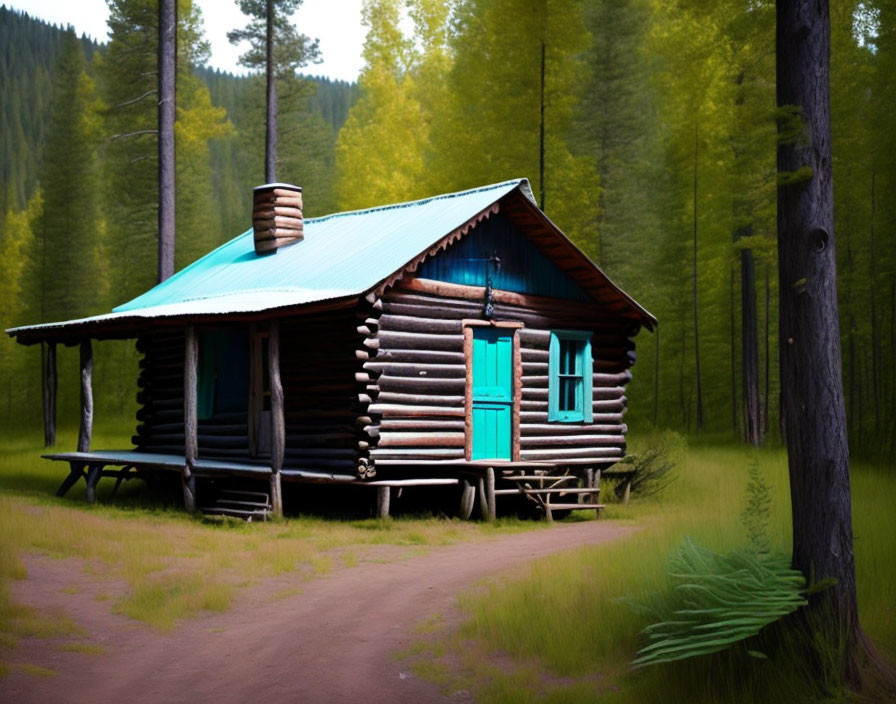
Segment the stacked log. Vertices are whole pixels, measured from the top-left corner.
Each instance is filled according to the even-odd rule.
[[[362,409],[358,399],[356,375],[361,367],[353,355],[358,335],[354,329],[358,324],[354,311],[339,311],[294,318],[281,321],[281,378],[284,392],[286,445],[284,468],[352,474],[357,472],[359,455],[358,440],[360,432],[355,422]]]
[[[138,451],[179,454],[184,454],[183,396],[184,364],[184,335],[182,331],[156,332],[137,338],[137,350],[143,354],[139,364],[140,370],[137,383],[139,390],[137,394],[138,408],[137,414],[138,424],[132,440]]]
[[[464,459],[464,400],[466,367],[464,359],[462,319],[478,315],[479,308],[475,303],[415,294],[392,289],[383,298],[376,353],[365,362],[364,369],[375,381],[375,398],[368,408],[373,421],[366,430],[375,441],[371,446],[370,455],[378,465],[387,466],[392,463],[405,463],[410,460],[431,461]]]
[[[575,423],[548,422],[549,357],[550,329],[584,329],[582,320],[576,325],[554,324],[544,329],[526,328],[520,331],[522,370],[522,398],[520,406],[520,459],[524,461],[555,461],[570,465],[603,466],[624,458],[627,427],[622,420],[627,406],[625,386],[631,378],[629,352],[633,346],[628,337],[630,330],[618,322],[592,318],[587,324],[593,332],[591,343],[593,362],[592,389],[592,421]],[[545,310],[539,316],[548,319],[551,311]]]
[[[253,220],[255,250],[257,254],[274,252],[280,247],[303,240],[302,188],[288,184],[267,184],[254,189]]]
[[[379,440],[378,429],[371,430],[370,406],[376,401],[380,391],[378,384],[379,371],[367,368],[367,361],[372,357],[376,356],[379,348],[379,335],[383,304],[377,295],[371,295],[360,302],[355,314],[356,319],[355,334],[355,362],[360,368],[355,374],[356,396],[360,410],[355,420],[357,455],[356,472],[360,478],[373,478],[377,473],[372,453]]]

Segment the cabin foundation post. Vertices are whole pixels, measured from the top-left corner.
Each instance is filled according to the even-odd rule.
[[[492,521],[496,519],[495,477],[495,473],[493,467],[488,467],[486,470],[485,480],[486,498],[488,513],[487,520]]]
[[[391,486],[379,486],[377,489],[377,505],[376,514],[377,518],[387,518],[390,514]]]
[[[476,488],[471,480],[467,478],[460,479],[461,491],[459,513],[459,517],[463,520],[468,520],[471,518],[474,506],[476,492]]]
[[[589,489],[593,489],[595,485],[595,470],[591,467],[585,468],[585,475],[584,488]],[[599,503],[593,495],[579,496],[579,503]]]
[[[87,487],[86,494],[88,503],[93,504],[96,500],[96,487],[102,475],[102,465],[96,464],[91,464],[89,467],[86,478]]]
[[[496,516],[495,499],[495,479],[494,468],[488,467],[478,479],[478,492],[481,518],[485,521],[490,521],[494,520]]]
[[[196,494],[195,477],[193,473],[198,453],[198,446],[197,429],[198,423],[197,390],[198,343],[195,326],[188,325],[185,332],[184,355],[184,446],[185,462],[182,474],[182,481],[185,509],[191,513],[196,512]]]
[[[278,518],[283,516],[281,474],[285,452],[285,424],[283,391],[280,370],[280,321],[275,319],[270,322],[268,341],[268,356],[271,410],[271,503],[273,516]]]

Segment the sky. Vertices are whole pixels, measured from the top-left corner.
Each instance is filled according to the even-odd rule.
[[[364,39],[364,29],[361,24],[361,0],[305,0],[294,18],[300,32],[319,39],[323,63],[307,66],[303,71],[309,74],[350,81],[356,80],[362,67],[361,51]],[[108,9],[105,0],[7,0],[7,5],[54,24],[63,25],[71,24],[79,35],[85,33],[101,42],[106,42]],[[228,31],[245,25],[249,19],[240,12],[233,0],[193,0],[202,9],[206,38],[211,46],[210,66],[235,73],[246,73],[236,62],[244,49],[230,44],[225,36]]]

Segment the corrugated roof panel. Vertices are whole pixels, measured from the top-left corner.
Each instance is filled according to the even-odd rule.
[[[366,292],[444,236],[459,227],[517,187],[529,188],[524,178],[463,192],[395,205],[337,214],[305,220],[303,241],[277,250],[276,254],[256,255],[251,230],[223,245],[144,294],[114,309],[115,313],[134,312],[143,309],[217,299],[221,299],[221,312],[239,309],[242,295],[256,300],[267,292],[271,298],[267,307],[319,301]],[[301,301],[290,300],[296,292]]]

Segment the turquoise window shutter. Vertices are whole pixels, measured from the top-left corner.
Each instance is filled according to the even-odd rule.
[[[588,338],[584,340],[582,355],[583,383],[583,397],[582,401],[583,415],[583,421],[590,424],[593,420],[593,362],[591,340],[591,336],[589,332]]]
[[[592,333],[587,331],[560,330],[551,332],[549,348],[549,377],[548,422],[591,422],[593,418],[593,360],[591,350],[591,341]]]
[[[559,390],[560,342],[556,333],[552,332],[550,337],[549,356],[549,379],[548,418],[549,422],[560,420],[559,407]]]

